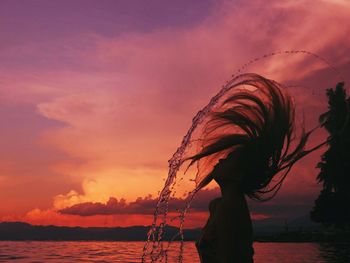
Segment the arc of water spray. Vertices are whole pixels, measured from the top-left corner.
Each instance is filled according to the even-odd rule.
[[[151,262],[156,262],[159,258],[168,257],[163,253],[162,249],[159,251],[161,241],[166,223],[168,208],[168,203],[175,181],[177,173],[184,161],[183,158],[186,148],[190,142],[194,131],[198,125],[202,122],[204,118],[218,102],[220,98],[226,94],[234,85],[233,85],[240,76],[239,75],[249,66],[256,63],[261,60],[274,56],[286,54],[302,54],[313,57],[323,62],[329,68],[333,70],[335,74],[341,77],[342,75],[333,65],[324,58],[314,53],[303,50],[286,50],[269,53],[251,60],[239,68],[231,77],[216,95],[212,97],[208,104],[203,108],[193,117],[191,126],[183,138],[181,143],[169,161],[169,172],[163,188],[159,195],[154,213],[153,221],[147,236],[147,240],[143,249],[142,262],[146,262],[146,258],[149,254],[151,258]],[[196,193],[200,190],[196,187],[193,191],[188,194],[188,198],[185,206],[181,213],[180,217],[179,234],[181,238],[180,250],[178,262],[182,262],[183,246],[183,239],[184,241],[183,230],[184,218]],[[153,245],[150,253],[148,253],[149,242],[152,240]],[[161,222],[157,228],[158,217],[161,213],[162,215]]]

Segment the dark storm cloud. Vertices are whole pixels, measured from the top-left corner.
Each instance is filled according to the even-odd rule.
[[[157,199],[150,196],[136,198],[135,201],[128,203],[123,199],[118,200],[112,196],[106,203],[96,202],[87,202],[74,205],[63,209],[59,211],[62,214],[85,216],[104,215],[140,214],[143,215],[152,215],[156,206]],[[259,203],[261,202],[248,201],[251,209],[252,213],[257,215],[262,214],[270,218],[291,219],[307,214],[313,205],[314,195],[289,197],[288,195],[283,195],[281,196],[277,196],[275,201]],[[208,212],[208,203],[213,199],[221,195],[218,188],[215,189],[208,190],[206,189],[198,192],[193,201],[191,207],[192,212]],[[170,212],[173,212],[184,207],[185,200],[181,198],[171,198],[169,204]]]
[[[128,203],[123,199],[118,200],[112,196],[106,203],[96,202],[86,202],[78,204],[59,210],[60,214],[65,214],[85,216],[102,215],[134,214],[153,214],[154,210],[156,206],[157,199],[150,196],[143,197],[145,198],[139,197],[135,201]],[[219,192],[217,188],[213,190],[203,190],[198,193],[192,203],[191,207],[191,211],[207,211],[208,207],[208,203],[213,199],[219,196]],[[183,208],[185,203],[185,199],[179,198],[171,198],[169,204],[171,210],[174,211]]]

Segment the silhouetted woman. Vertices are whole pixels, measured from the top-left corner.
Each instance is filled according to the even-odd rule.
[[[270,200],[277,192],[286,176],[295,162],[307,154],[323,145],[319,145],[308,151],[304,150],[308,138],[311,132],[301,131],[297,141],[296,136],[294,119],[295,113],[293,102],[287,91],[276,82],[255,74],[246,74],[241,82],[235,85],[243,87],[223,101],[220,110],[214,112],[203,133],[203,148],[195,155],[191,157],[191,165],[196,162],[216,159],[214,168],[199,182],[198,188],[203,188],[213,180],[220,186],[222,197],[214,200],[210,204],[210,215],[201,237],[196,243],[202,263],[227,263],[253,262],[253,255],[252,224],[245,196],[258,201]]]

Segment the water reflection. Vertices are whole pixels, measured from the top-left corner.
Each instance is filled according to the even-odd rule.
[[[144,242],[9,242],[0,242],[0,262],[47,262],[51,263],[55,262],[59,263],[76,262],[118,262],[122,263],[129,262],[140,262],[142,250]],[[310,263],[338,263],[350,262],[350,243],[325,243],[321,244],[315,243],[261,243],[257,242],[253,244],[256,252],[254,258],[256,263],[299,263],[303,262]],[[184,263],[199,263],[198,255],[193,242],[186,242],[184,252]],[[180,243],[173,243],[174,253],[170,251],[169,262],[176,262],[177,252],[176,246]]]
[[[319,249],[321,257],[323,258],[325,262],[339,263],[350,262],[350,244],[348,243],[322,243],[319,245]]]
[[[319,263],[324,262],[319,252],[319,245],[316,243],[254,243],[254,248],[256,253],[254,259],[256,263],[279,263],[283,262],[290,263],[310,262],[314,263]]]

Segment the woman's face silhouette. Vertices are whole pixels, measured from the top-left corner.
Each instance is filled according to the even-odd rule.
[[[215,166],[212,173],[215,180],[219,183],[226,182],[229,178],[229,182],[238,181],[241,173],[238,169],[237,162],[237,152],[234,152],[230,154],[225,158],[220,159],[218,163]]]

